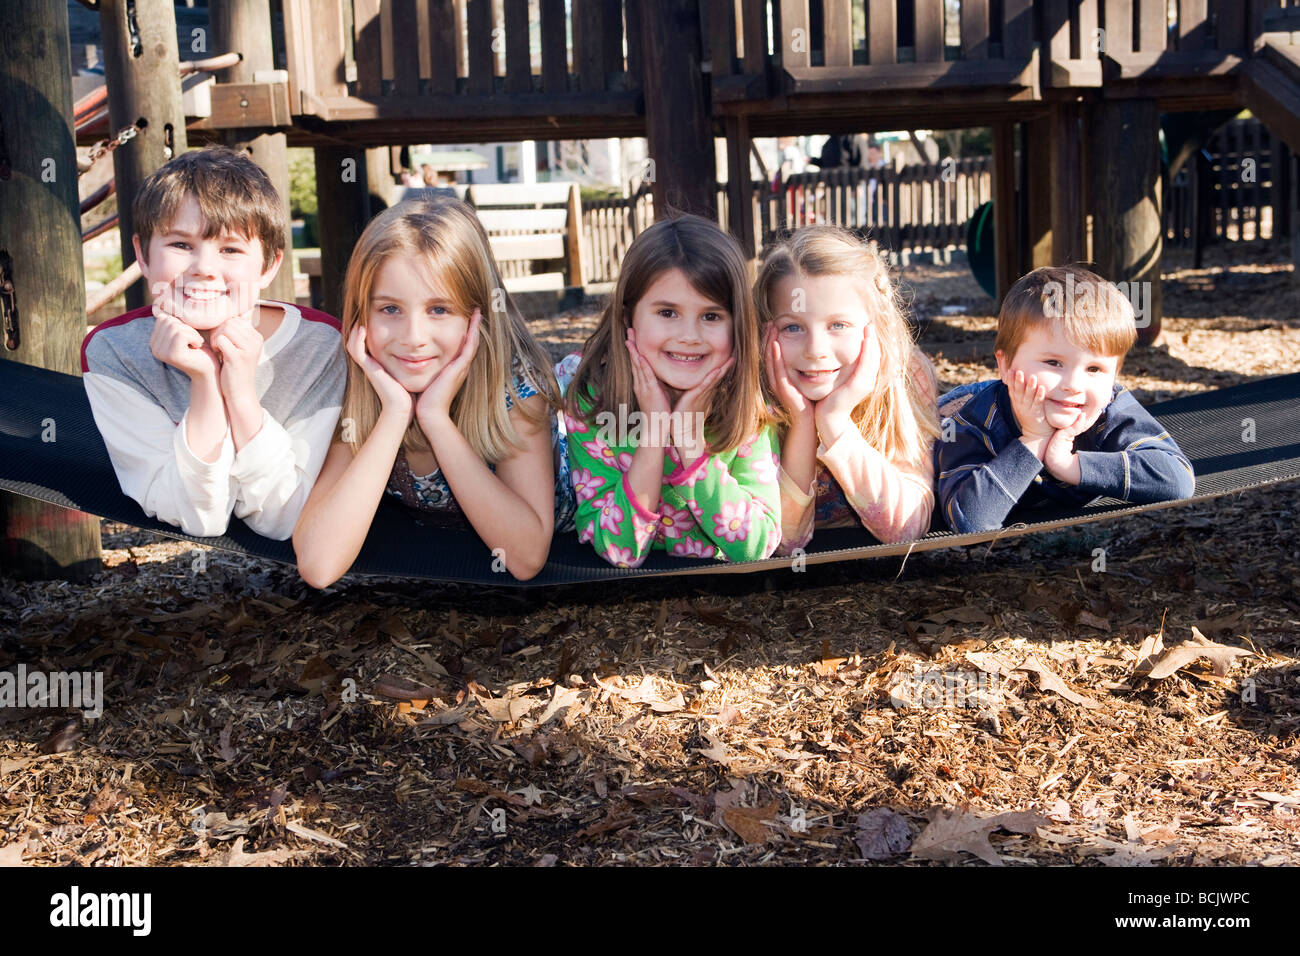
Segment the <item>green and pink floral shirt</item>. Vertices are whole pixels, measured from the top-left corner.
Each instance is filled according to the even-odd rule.
[[[779,471],[780,458],[775,429],[769,425],[739,447],[726,452],[705,454],[685,469],[675,447],[668,447],[664,456],[664,476],[657,513],[648,511],[634,496],[626,477],[637,447],[636,440],[617,443],[617,435],[602,435],[595,422],[595,412],[582,401],[585,421],[564,415],[577,509],[576,524],[582,542],[591,542],[598,553],[617,567],[638,567],[653,548],[681,556],[734,562],[769,558],[781,542]],[[555,368],[564,387],[576,366],[576,356],[569,356]]]

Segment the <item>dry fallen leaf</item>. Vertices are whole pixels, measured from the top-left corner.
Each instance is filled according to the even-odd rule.
[[[556,685],[551,699],[537,721],[537,727],[543,726],[561,711],[571,706],[577,702],[580,693],[577,689],[567,688],[560,685]]]
[[[1071,689],[1052,671],[1031,655],[1018,665],[1017,669],[1035,673],[1038,677],[1038,684],[1040,689],[1053,691],[1071,702],[1090,709],[1101,706],[1097,701],[1079,694]]]
[[[1234,658],[1250,654],[1250,650],[1214,643],[1205,638],[1196,627],[1192,627],[1193,639],[1152,656],[1145,662],[1149,667],[1146,676],[1154,680],[1167,678],[1183,667],[1197,660],[1206,659],[1211,662],[1214,674],[1221,677],[1227,674]]]
[[[776,820],[780,802],[774,799],[768,804],[761,807],[739,807],[723,811],[720,816],[723,823],[747,844],[757,844],[766,842],[773,837],[774,832],[766,823]]]
[[[932,821],[913,843],[912,854],[913,858],[955,862],[961,860],[960,853],[971,853],[993,866],[1003,865],[988,839],[990,831],[1000,828],[1024,834],[1033,834],[1038,827],[1051,824],[1046,818],[1031,812],[1010,812],[988,817],[980,817],[960,810],[952,811],[940,809]]]
[[[913,840],[908,820],[889,808],[879,807],[857,816],[855,840],[864,858],[877,861],[889,859],[906,851]]]
[[[475,697],[492,720],[500,723],[515,722],[522,718],[538,703],[530,698],[495,698]]]
[[[20,841],[4,847],[0,847],[0,867],[12,867],[29,866],[30,864],[22,862],[22,855],[26,847],[26,841]]]
[[[296,856],[302,855],[302,851],[295,851],[287,847],[281,847],[271,850],[251,854],[243,852],[244,839],[241,835],[234,841],[225,862],[227,867],[252,867],[275,866],[283,865]]]

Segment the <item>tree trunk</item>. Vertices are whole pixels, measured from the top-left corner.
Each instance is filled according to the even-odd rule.
[[[79,347],[85,332],[85,297],[71,89],[67,8],[63,3],[5,3],[0,49],[6,67],[0,75],[0,125],[10,169],[0,182],[0,282],[12,287],[7,296],[1,355],[7,359],[66,373],[79,373]],[[0,563],[8,573],[27,578],[82,578],[101,570],[99,520],[93,516],[21,496],[5,494],[0,495],[0,528],[4,529]],[[57,414],[52,410],[40,433],[31,436],[32,443],[59,439]]]

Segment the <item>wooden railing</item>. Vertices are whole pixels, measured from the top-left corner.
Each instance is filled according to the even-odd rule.
[[[571,0],[572,13],[566,12],[566,0],[363,0],[284,0],[286,47],[291,79],[290,96],[294,111],[329,121],[401,120],[427,116],[433,124],[472,120],[535,118],[544,126],[547,118],[588,112],[636,115],[641,72],[639,43],[625,42],[624,3],[619,0]],[[638,0],[626,0],[633,14]]]
[[[1261,239],[1289,239],[1289,220],[1292,198],[1289,194],[1291,151],[1258,120],[1233,120],[1215,133],[1204,147],[1210,159],[1197,163],[1195,157],[1181,168],[1171,182],[1164,209],[1167,245],[1178,247],[1197,247],[1197,226],[1199,218],[1201,232],[1199,245]]]

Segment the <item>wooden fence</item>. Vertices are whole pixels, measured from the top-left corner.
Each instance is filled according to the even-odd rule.
[[[1195,247],[1199,204],[1201,216],[1201,244],[1289,237],[1291,151],[1257,119],[1231,121],[1215,133],[1204,148],[1209,157],[1195,155],[1185,163],[1171,182],[1165,204],[1166,243],[1175,247]]]
[[[805,224],[829,223],[864,232],[892,251],[931,249],[965,245],[966,224],[978,205],[992,198],[992,160],[986,156],[936,164],[914,164],[900,168],[829,170],[796,174],[777,184],[761,180],[752,182],[755,230],[753,249],[757,253],[774,240]],[[632,197],[586,202],[583,207],[584,268],[589,282],[613,282],[625,252],[636,235],[655,220],[648,185]],[[717,184],[720,223],[728,223],[726,183]]]

